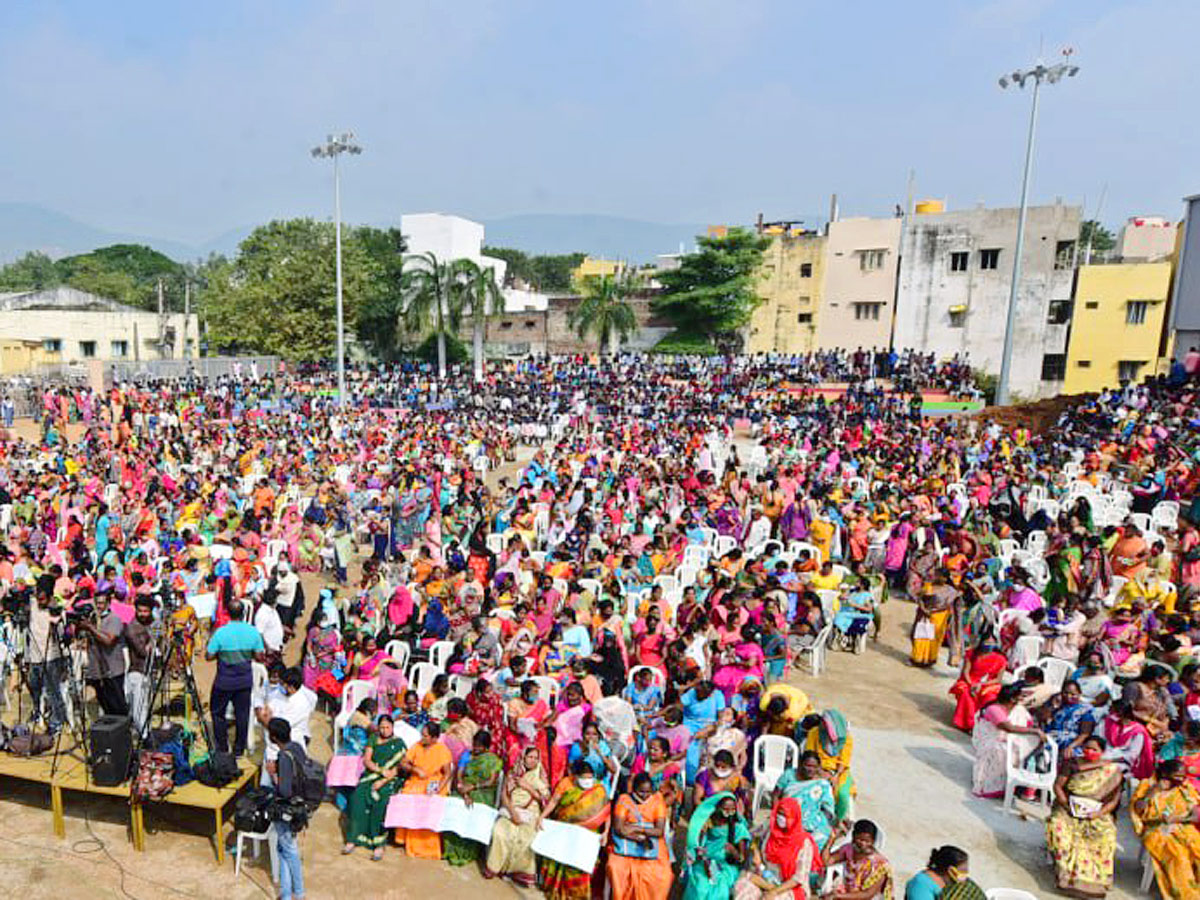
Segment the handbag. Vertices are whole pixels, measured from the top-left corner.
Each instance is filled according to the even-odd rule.
[[[914,625],[913,640],[934,640],[936,637],[936,630],[932,622],[928,619],[923,619]]]

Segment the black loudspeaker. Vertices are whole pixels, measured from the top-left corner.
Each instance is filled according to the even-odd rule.
[[[91,756],[90,767],[92,781],[99,786],[113,787],[122,784],[129,776],[132,764],[133,743],[130,716],[106,716],[99,717],[93,724],[90,731]]]

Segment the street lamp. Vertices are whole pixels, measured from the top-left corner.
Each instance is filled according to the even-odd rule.
[[[338,405],[344,406],[346,397],[345,376],[345,356],[342,275],[339,157],[343,152],[358,156],[363,149],[355,143],[355,135],[349,131],[338,135],[328,134],[326,143],[311,149],[312,156],[318,158],[332,158],[334,163],[336,285],[337,368],[338,384]]]
[[[1033,93],[1020,202],[1012,278],[1007,311],[1001,368],[996,396],[996,404],[1002,406],[1010,402],[1009,382],[1019,288],[1029,185],[1035,136],[1040,88],[1044,81],[1053,85],[1065,77],[1073,77],[1078,73],[1079,67],[1066,61],[1052,66],[1039,63],[1034,67],[1026,70],[1018,70],[999,79],[999,85],[1004,90],[1011,85],[1023,89],[1031,80],[1033,84]],[[1063,55],[1069,58],[1070,51],[1066,50]]]

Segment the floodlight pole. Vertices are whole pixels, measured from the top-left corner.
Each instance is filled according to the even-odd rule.
[[[1012,73],[1011,80],[1007,76],[1000,79],[1000,88],[1007,88],[1010,83],[1022,87],[1030,78],[1034,81],[1021,191],[1013,265],[1006,319],[1001,365],[995,401],[998,406],[1008,405],[1010,401],[1010,375],[1022,264],[1022,259],[1027,213],[1028,195],[1034,149],[1040,89],[1044,79],[1053,85],[1064,76],[1073,77],[1078,71],[1078,67],[1064,62],[1050,68],[1040,63],[1033,68]]]

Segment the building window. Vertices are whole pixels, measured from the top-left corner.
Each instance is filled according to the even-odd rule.
[[[967,312],[967,305],[952,306],[949,310],[949,321],[950,327],[959,328],[965,327]]]
[[[950,271],[955,272],[967,272],[969,264],[969,251],[956,251],[950,253]]]
[[[1145,323],[1146,319],[1146,315],[1149,305],[1149,301],[1131,300],[1127,302],[1126,315],[1126,324],[1133,325],[1140,325]]]
[[[808,278],[812,277],[812,263],[802,263],[800,266],[800,277],[804,278]]]
[[[1076,242],[1072,240],[1066,241],[1058,241],[1056,244],[1055,265],[1055,269],[1060,270],[1065,270],[1073,268],[1075,257],[1075,250]]]
[[[48,338],[42,341],[43,350],[48,353],[57,353],[61,352],[62,346],[62,339]]]
[[[886,250],[882,249],[865,250],[860,252],[860,270],[866,272],[879,270],[883,268],[885,259]]]
[[[1070,321],[1072,308],[1072,302],[1069,300],[1051,300],[1049,306],[1047,320],[1048,324],[1065,324]]]
[[[1077,367],[1086,369],[1091,367],[1091,360],[1077,360]]]
[[[128,354],[128,342],[124,340],[115,340],[111,342],[111,356],[114,358],[125,358]]]
[[[878,302],[857,302],[853,304],[855,319],[860,321],[865,320],[875,321],[879,320],[881,307],[885,304]]]
[[[1138,378],[1139,371],[1145,363],[1142,361],[1135,361],[1123,360],[1118,362],[1118,379],[1123,384],[1134,381]]]
[[[801,324],[811,324],[813,320],[813,313],[798,313],[798,322]]]
[[[798,304],[802,306],[806,306],[810,304],[812,298],[808,296],[798,296]]]
[[[96,355],[96,341],[80,341],[79,344],[80,355],[84,358],[94,358]]]
[[[985,270],[993,270],[997,269],[999,265],[1000,249],[980,249],[980,269]]]
[[[502,321],[500,325],[501,330],[510,330],[514,324],[511,321]]]
[[[525,329],[530,330],[536,328],[536,321],[530,320],[525,320],[524,325]]]
[[[1099,305],[1098,301],[1089,301],[1085,303],[1085,309],[1090,310],[1094,310],[1098,309]]]
[[[1042,362],[1042,368],[1041,379],[1044,381],[1061,381],[1065,379],[1066,361],[1066,354],[1044,354]]]

